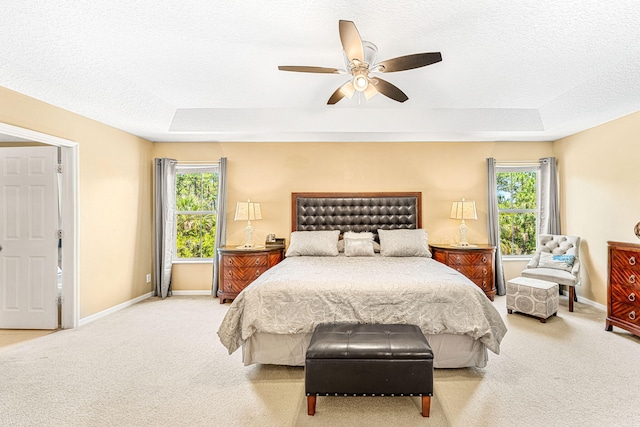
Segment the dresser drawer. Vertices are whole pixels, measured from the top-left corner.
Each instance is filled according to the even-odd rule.
[[[263,254],[254,256],[246,255],[223,255],[221,260],[221,264],[226,267],[232,267],[236,268],[251,267],[265,266],[269,265],[268,258],[266,254]]]
[[[612,283],[610,287],[610,294],[611,300],[623,303],[631,304],[640,307],[640,285],[635,285],[631,286],[627,285],[623,285],[616,283]]]
[[[640,285],[640,272],[629,268],[612,268],[610,272],[610,283],[614,284],[634,286],[635,285]]]
[[[491,279],[491,277],[483,277],[479,278],[473,278],[469,279],[471,280],[486,293],[494,291],[493,290],[493,283]]]
[[[611,264],[612,270],[621,269],[635,271],[636,275],[640,276],[640,253],[633,251],[616,249],[611,251]]]
[[[482,265],[463,265],[457,266],[453,265],[452,268],[461,273],[467,277],[471,279],[480,278],[490,278],[493,276],[491,267]]]
[[[616,301],[611,302],[611,316],[622,321],[628,322],[636,326],[640,326],[640,308],[636,305],[628,304]]]
[[[485,253],[449,253],[448,256],[447,264],[451,266],[460,265],[471,265],[486,264],[490,264],[491,260],[491,256]]]

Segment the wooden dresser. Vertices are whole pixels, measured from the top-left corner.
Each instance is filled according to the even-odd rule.
[[[613,325],[626,330],[640,337],[640,245],[636,244],[609,241],[608,246],[608,293],[606,331],[612,331]]]
[[[221,304],[228,300],[232,300],[247,286],[268,269],[282,261],[284,257],[284,247],[276,247],[244,249],[240,249],[230,246],[218,248],[219,264],[219,288],[217,293]]]
[[[475,247],[459,247],[442,244],[431,244],[430,249],[435,260],[445,264],[453,268],[467,277],[482,289],[490,300],[493,301],[496,294],[494,265],[495,255],[495,247],[488,245],[478,245]]]

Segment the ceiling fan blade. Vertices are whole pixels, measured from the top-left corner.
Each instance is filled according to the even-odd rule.
[[[378,91],[375,86],[375,85],[370,82],[367,86],[363,92],[365,96],[365,97],[368,101],[370,99],[378,93]]]
[[[304,72],[311,73],[327,73],[340,74],[341,70],[334,68],[321,67],[311,66],[278,66],[278,69],[282,71]]]
[[[427,66],[442,61],[442,57],[440,52],[433,52],[429,53],[420,53],[398,57],[380,62],[376,67],[379,67],[378,71],[383,72],[391,72],[402,71]]]
[[[351,80],[349,80],[344,84],[340,87],[332,94],[327,103],[329,105],[334,105],[339,101],[346,96],[346,97],[351,98],[355,92],[355,88]]]
[[[349,61],[356,59],[360,62],[363,62],[364,54],[364,50],[361,38],[355,24],[351,21],[339,20],[339,32],[342,45]]]
[[[404,102],[408,99],[407,95],[394,85],[380,78],[376,77],[374,80],[377,91],[390,98],[399,102]]]

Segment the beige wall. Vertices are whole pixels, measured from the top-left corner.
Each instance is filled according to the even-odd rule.
[[[152,236],[151,213],[152,143],[97,122],[0,87],[0,122],[13,125],[71,140],[79,143],[80,176],[79,213],[80,240],[79,245],[80,266],[79,289],[81,318],[91,315],[150,292],[152,288],[145,280],[145,275],[152,272],[151,240]]]
[[[607,240],[636,242],[633,227],[640,219],[640,200],[636,196],[634,177],[640,150],[636,135],[640,134],[640,112],[556,142],[372,143],[153,143],[9,90],[0,87],[0,122],[22,127],[76,141],[80,147],[80,316],[85,317],[150,292],[152,286],[145,283],[145,274],[152,272],[152,239],[151,188],[153,157],[172,157],[182,161],[228,158],[229,172],[228,202],[231,207],[228,217],[228,244],[240,244],[243,240],[243,224],[232,221],[234,202],[249,198],[261,202],[265,219],[254,223],[256,241],[263,240],[270,231],[288,239],[290,231],[290,193],[297,191],[423,191],[423,223],[432,242],[454,242],[458,237],[457,223],[447,217],[451,201],[464,197],[477,202],[479,221],[469,221],[469,241],[486,242],[486,198],[485,157],[494,157],[498,160],[532,160],[555,154],[559,166],[563,231],[582,236],[583,285],[578,294],[602,304],[606,304]],[[176,266],[174,290],[207,290],[211,281],[211,270],[208,264],[184,264]],[[508,263],[505,267],[508,278],[521,270],[521,265]]]
[[[636,113],[592,129],[554,142],[554,149],[558,159],[561,193],[561,216],[563,232],[578,235],[582,238],[581,248],[582,276],[583,286],[577,289],[580,295],[602,304],[607,303],[607,241],[618,241],[640,243],[633,231],[635,225],[640,219],[640,202],[637,179],[640,157],[640,145],[637,140],[640,133],[640,113]]]
[[[498,160],[533,160],[554,154],[552,142],[527,142],[401,143],[154,143],[153,157],[168,157],[183,161],[215,161],[225,155],[228,159],[228,203],[231,209],[227,214],[228,227],[227,240],[228,244],[242,244],[245,223],[233,222],[233,209],[236,202],[249,198],[261,204],[263,220],[253,222],[255,241],[263,241],[269,232],[290,239],[291,192],[312,191],[421,191],[423,195],[423,227],[428,231],[430,242],[451,243],[457,241],[459,222],[449,219],[451,202],[463,198],[477,201],[478,221],[467,221],[469,228],[468,241],[482,243],[487,243],[486,224],[487,201],[486,190],[486,157],[494,157]],[[191,265],[178,265],[179,274],[174,280],[174,289],[209,289],[211,280],[211,269]],[[202,288],[198,288],[197,283],[207,284]]]

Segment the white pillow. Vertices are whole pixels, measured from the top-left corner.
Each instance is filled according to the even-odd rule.
[[[379,229],[378,234],[380,239],[381,251],[381,256],[410,257],[432,257],[428,247],[427,232],[423,229],[410,229],[388,230]]]
[[[338,256],[338,250],[337,245],[340,232],[337,230],[329,230],[325,231],[295,231],[291,233],[290,244],[285,256],[289,257],[298,256]]]
[[[373,233],[371,232],[353,232],[349,231],[344,233],[343,238],[344,236],[344,239],[350,238],[348,239],[367,239],[373,241],[374,237]]]
[[[539,261],[538,268],[547,268],[558,269],[567,271],[571,271],[573,267],[575,260],[575,256],[563,254],[564,255],[555,255],[551,253],[541,252]]]
[[[340,253],[344,253],[345,249],[345,241],[346,240],[342,239],[338,241],[338,250]],[[377,242],[373,241],[373,246],[375,254],[380,252],[380,244]]]
[[[360,238],[348,238],[348,237],[344,239],[345,243],[345,247],[344,252],[347,257],[374,256],[374,251],[373,240],[371,240]]]

